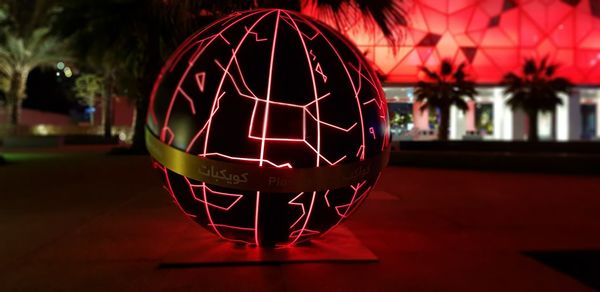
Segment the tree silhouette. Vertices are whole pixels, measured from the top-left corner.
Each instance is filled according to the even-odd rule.
[[[573,85],[568,79],[554,76],[558,65],[548,63],[548,57],[544,57],[539,63],[534,58],[526,58],[522,68],[522,75],[520,76],[512,72],[505,75],[501,81],[501,85],[505,86],[504,94],[508,96],[506,103],[513,110],[522,109],[526,114],[528,118],[528,140],[534,142],[539,140],[538,133],[538,121],[537,117],[539,112],[555,112],[557,106],[562,105],[562,101],[558,94],[569,94]]]
[[[444,141],[448,140],[449,130],[450,109],[453,104],[462,111],[466,111],[468,107],[465,97],[473,100],[477,93],[474,82],[468,79],[464,71],[465,63],[461,63],[456,69],[450,60],[444,59],[441,63],[438,71],[436,72],[425,67],[421,67],[422,72],[424,72],[428,81],[418,81],[415,91],[416,100],[422,102],[421,110],[428,108],[432,110],[439,110],[440,117],[440,121],[438,133],[438,139]]]
[[[316,6],[329,15],[339,24],[349,20],[350,11],[358,11],[379,28],[391,43],[396,43],[401,36],[400,27],[407,23],[401,6],[402,0],[308,0],[230,0],[210,1],[188,0],[110,0],[96,1],[62,0],[58,2],[62,8],[54,25],[55,29],[62,37],[69,38],[73,49],[106,74],[109,69],[115,82],[119,81],[122,89],[127,91],[127,95],[136,102],[136,117],[132,149],[136,151],[143,151],[145,147],[144,135],[145,121],[151,89],[164,61],[186,37],[203,26],[222,16],[238,10],[266,7],[301,10],[303,1]]]
[[[9,123],[15,126],[19,123],[22,102],[25,98],[25,84],[30,71],[39,66],[52,64],[64,57],[64,53],[57,39],[49,35],[47,28],[38,28],[29,35],[22,37],[17,36],[10,31],[4,31],[4,40],[0,48],[0,75],[7,80],[8,85],[7,92],[7,103]]]

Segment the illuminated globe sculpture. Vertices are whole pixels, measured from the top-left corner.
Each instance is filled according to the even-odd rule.
[[[289,246],[324,234],[348,217],[365,199],[374,185],[389,156],[389,130],[386,103],[380,83],[366,60],[346,39],[324,24],[291,11],[269,9],[235,13],[216,22],[187,39],[168,60],[153,89],[148,113],[146,139],[149,151],[162,175],[165,187],[183,212],[222,239],[264,247]]]

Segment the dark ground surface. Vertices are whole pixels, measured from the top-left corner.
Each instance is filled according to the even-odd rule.
[[[159,268],[162,259],[190,232],[204,232],[181,214],[161,187],[147,157],[109,156],[97,153],[98,148],[86,154],[69,154],[69,150],[46,154],[8,154],[9,165],[0,166],[0,291],[24,290],[31,291],[73,290],[77,291],[166,290],[221,291],[545,291],[591,291],[599,285],[600,216],[600,176],[588,176],[485,172],[388,167],[371,196],[346,224],[356,237],[381,259],[378,263],[360,264],[319,263],[262,266],[213,266],[178,269]]]
[[[428,167],[452,169],[472,169],[493,171],[524,172],[567,174],[600,175],[600,142],[594,141],[574,141],[566,142],[542,141],[533,143],[524,141],[400,141],[392,144],[393,149],[390,162],[394,165],[416,167]]]

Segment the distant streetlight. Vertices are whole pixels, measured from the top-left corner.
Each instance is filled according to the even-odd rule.
[[[65,67],[64,70],[65,77],[69,78],[72,77],[73,73],[70,67]]]

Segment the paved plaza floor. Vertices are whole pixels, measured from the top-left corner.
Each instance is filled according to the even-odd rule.
[[[127,290],[242,291],[592,291],[600,288],[600,177],[505,173],[388,167],[370,197],[345,225],[380,261],[373,263],[321,263],[203,266],[183,268],[164,268],[159,264],[189,233],[205,232],[182,215],[161,186],[148,158],[143,156],[109,156],[93,151],[86,154],[53,153],[32,155],[26,153],[6,155],[14,163],[0,167],[0,291],[116,291]]]

